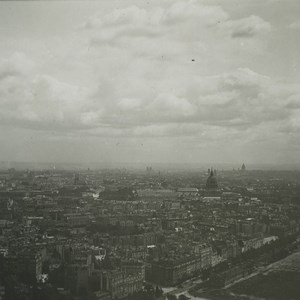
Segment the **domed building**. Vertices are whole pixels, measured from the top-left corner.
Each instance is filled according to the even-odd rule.
[[[217,170],[212,168],[210,169],[208,169],[208,176],[206,182],[206,184],[199,189],[199,195],[202,197],[204,201],[213,201],[217,200],[217,201],[221,199],[222,189],[220,189],[218,184],[217,177]]]
[[[206,189],[211,190],[219,189],[218,188],[218,184],[217,179],[214,173],[212,167],[211,170],[209,177],[207,178],[206,185]]]

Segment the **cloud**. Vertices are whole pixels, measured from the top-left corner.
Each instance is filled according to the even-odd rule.
[[[160,34],[159,24],[162,17],[163,10],[159,8],[148,10],[150,11],[134,6],[124,8],[116,9],[104,16],[100,14],[89,18],[82,26],[82,29],[92,31],[91,43],[96,45],[107,44],[113,45],[116,41],[125,37],[145,37],[149,38],[157,36]]]
[[[3,76],[0,80],[0,122],[8,126],[30,128],[40,130],[49,130],[71,132],[83,132],[87,135],[114,136],[165,136],[188,135],[208,131],[208,127],[238,131],[256,127],[260,124],[265,124],[276,121],[286,123],[295,128],[297,121],[297,101],[300,92],[298,87],[275,81],[268,77],[257,73],[247,68],[239,68],[234,71],[212,76],[197,76],[180,86],[177,82],[182,82],[181,74],[170,77],[158,77],[156,82],[151,78],[140,78],[136,73],[129,79],[122,76],[129,73],[120,72],[119,76],[124,80],[116,78],[110,80],[106,78],[92,93],[82,88],[59,80],[46,74],[38,74],[27,68],[20,68],[20,63],[18,59],[9,58],[0,65],[1,74],[16,74],[12,76]],[[115,85],[115,79],[121,84]],[[157,87],[153,89],[149,85],[151,84]],[[25,61],[26,57],[21,55]]]
[[[34,67],[34,64],[32,60],[31,60],[26,56],[22,53],[16,51],[13,55],[8,58],[0,60],[0,80],[3,80],[10,77],[18,77],[26,75],[32,71]]]
[[[196,78],[199,73],[221,73],[225,70],[241,64],[247,66],[248,61],[251,63],[266,50],[265,40],[258,38],[262,33],[267,33],[271,26],[260,17],[252,16],[232,21],[231,17],[221,6],[202,4],[198,1],[178,1],[157,7],[152,6],[147,10],[137,6],[116,9],[110,12],[97,14],[87,20],[79,31],[79,35],[84,35],[89,52],[86,56],[74,57],[74,61],[86,61],[86,64],[93,64],[95,71],[95,79],[99,81],[103,80],[102,72],[106,72],[107,78],[112,78],[119,84],[117,89],[112,85],[112,90],[121,93],[124,98],[138,99],[145,90],[148,97],[154,99],[158,93],[164,94],[170,89],[178,89],[185,86],[191,78]],[[242,31],[245,36],[253,38],[243,39],[243,44],[237,39],[231,37],[242,36]],[[150,88],[160,90],[151,94]],[[184,98],[178,91],[178,98]],[[122,86],[126,82],[127,88]],[[113,96],[120,98],[120,94]]]
[[[202,4],[197,1],[178,1],[147,9],[135,6],[113,10],[107,13],[100,12],[86,21],[66,42],[56,37],[57,43],[49,38],[48,45],[54,49],[59,44],[63,51],[54,51],[52,57],[44,56],[44,48],[33,47],[39,53],[34,62],[29,57],[32,53],[17,53],[2,59],[0,63],[0,126],[7,128],[25,128],[55,137],[58,141],[66,138],[100,140],[127,140],[137,144],[152,139],[159,148],[159,143],[171,145],[170,149],[176,148],[172,141],[178,140],[182,145],[196,150],[209,144],[213,147],[227,147],[229,139],[231,145],[264,143],[267,134],[270,141],[279,140],[286,141],[291,134],[295,137],[299,128],[299,86],[260,73],[255,60],[264,58],[266,40],[259,37],[271,31],[271,25],[258,16],[251,16],[235,19],[220,6]]]
[[[195,0],[190,1],[181,1],[177,2],[172,5],[167,9],[166,9],[165,13],[163,17],[163,22],[167,24],[171,24],[175,25],[179,23],[181,27],[183,25],[180,23],[187,23],[195,21],[199,24],[203,24],[207,26],[212,26],[223,21],[228,19],[228,15],[220,6],[210,5],[203,5]]]
[[[167,35],[170,37],[177,39],[177,38],[186,40],[191,35],[195,37],[199,40],[201,35],[202,30],[216,25],[228,19],[228,14],[220,6],[208,5],[204,5],[194,0],[188,1],[178,1],[165,8],[160,7],[156,7],[145,9],[135,6],[124,8],[116,9],[105,15],[96,15],[88,19],[81,27],[90,32],[92,45],[115,45],[120,43],[127,38],[158,38]]]
[[[80,119],[79,111],[81,113],[84,103],[84,92],[78,87],[59,81],[51,76],[40,74],[36,74],[34,69],[25,55],[17,53],[0,63],[0,117],[0,123],[7,125],[21,127],[31,127],[37,129],[70,128],[73,126],[77,127]]]
[[[295,21],[297,22],[294,22],[290,24],[289,24],[288,28],[295,30],[299,30],[300,28],[300,21]]]
[[[222,25],[223,26],[228,30],[233,38],[251,38],[255,36],[268,33],[271,31],[271,27],[270,23],[269,23],[258,16],[252,15],[251,16],[240,19],[234,20],[229,20]]]
[[[188,1],[178,1],[166,7],[154,7],[146,9],[135,6],[124,8],[116,9],[103,16],[102,14],[96,15],[90,18],[84,23],[82,27],[90,38],[90,42],[92,46],[99,46],[128,47],[135,47],[138,49],[144,45],[146,49],[151,47],[151,43],[156,43],[161,47],[156,47],[155,52],[158,48],[163,52],[178,49],[176,53],[181,54],[181,50],[186,51],[187,46],[199,44],[201,51],[205,50],[205,44],[208,39],[216,44],[220,38],[220,34],[225,34],[222,39],[227,37],[240,38],[251,38],[265,34],[271,31],[271,25],[260,17],[253,15],[239,19],[232,20],[229,15],[221,6],[211,5],[203,5],[199,1],[192,0]],[[169,41],[172,41],[172,46],[168,47]],[[182,43],[187,43],[184,48],[182,48]]]

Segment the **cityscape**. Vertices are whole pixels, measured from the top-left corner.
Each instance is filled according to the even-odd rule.
[[[71,0],[7,1],[0,1],[0,300],[300,300],[300,0],[294,0]]]
[[[65,170],[43,170],[37,171],[9,169],[0,172],[0,277],[1,299],[204,299],[250,299],[254,296],[267,299],[296,299],[299,294],[299,281],[300,243],[300,211],[299,202],[300,192],[300,171],[275,171],[249,170],[243,163],[240,168],[231,170],[217,170],[212,167],[205,171],[160,171],[148,166],[143,170],[112,169],[94,170],[88,169],[77,172]],[[279,283],[277,290],[273,285],[274,281]]]

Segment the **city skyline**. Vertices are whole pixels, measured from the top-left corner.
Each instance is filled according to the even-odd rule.
[[[298,1],[209,1],[60,1],[48,2],[42,1],[0,2],[0,33],[2,42],[0,48],[0,151],[1,161],[47,162],[129,164],[209,164],[213,163],[239,165],[299,165],[300,131],[300,55],[298,51],[300,44],[300,24],[298,20],[300,5]]]
[[[143,172],[150,166],[153,174],[158,174],[161,172],[195,172],[206,173],[208,168],[212,166],[219,171],[239,171],[242,169],[242,165],[238,163],[219,163],[215,162],[209,163],[155,163],[149,164],[145,163],[127,162],[129,163],[115,161],[113,162],[91,162],[87,163],[69,162],[52,162],[12,161],[0,161],[0,170],[6,170],[13,169],[22,171],[23,170],[34,170],[38,171],[47,170],[54,170],[58,171],[62,170],[71,171],[82,170],[101,171],[109,169],[114,170],[122,170],[130,172],[138,171]],[[261,171],[277,171],[281,172],[292,171],[296,172],[300,170],[300,165],[294,164],[247,164],[246,166],[248,171],[260,172]]]

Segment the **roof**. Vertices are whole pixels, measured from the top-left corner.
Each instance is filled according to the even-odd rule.
[[[198,189],[196,188],[180,188],[176,191],[181,192],[198,192]]]

